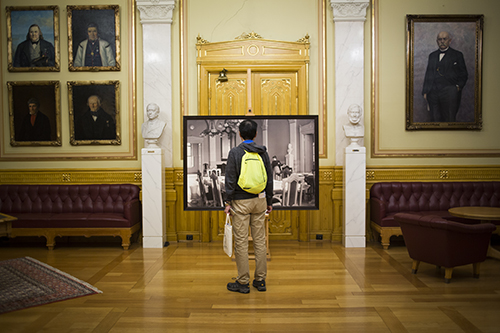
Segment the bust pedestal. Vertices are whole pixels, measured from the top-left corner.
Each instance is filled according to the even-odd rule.
[[[358,145],[357,140],[345,148],[344,161],[344,208],[343,235],[342,244],[347,248],[366,247],[366,170],[366,148]]]
[[[164,154],[162,148],[144,148],[142,151],[142,200],[143,222],[143,248],[163,248],[166,241],[166,229],[165,208],[166,204],[165,199]]]

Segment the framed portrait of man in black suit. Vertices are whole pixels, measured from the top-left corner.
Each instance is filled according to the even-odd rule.
[[[482,130],[481,93],[483,15],[407,15],[407,55],[406,130]]]
[[[75,146],[80,145],[121,145],[120,124],[120,85],[119,81],[81,81],[79,82],[71,81],[67,83],[68,87],[70,128],[70,144]]]
[[[120,14],[118,5],[105,5],[75,6],[67,5],[68,27],[68,44],[69,66],[69,71],[120,71]]]
[[[7,48],[8,70],[12,72],[29,71],[60,71],[59,50],[59,10],[57,6],[42,6],[14,7],[6,6],[7,30]]]
[[[12,147],[25,146],[61,146],[60,87],[59,81],[43,81],[15,82],[9,81],[7,83],[9,103],[10,135],[10,143]]]

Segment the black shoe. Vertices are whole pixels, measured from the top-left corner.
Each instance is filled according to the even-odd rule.
[[[230,291],[245,293],[245,294],[250,292],[249,285],[250,284],[240,284],[237,280],[236,282],[227,284],[227,289]]]
[[[259,281],[258,281],[254,279],[252,284],[253,286],[254,287],[258,289],[258,291],[266,291],[266,285],[265,280]]]

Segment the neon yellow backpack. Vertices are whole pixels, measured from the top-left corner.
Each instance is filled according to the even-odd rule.
[[[267,182],[267,173],[263,162],[261,156],[257,153],[253,152],[249,152],[245,150],[245,154],[242,158],[240,176],[238,180],[238,185],[245,191],[253,194],[257,194],[261,192],[265,189]]]

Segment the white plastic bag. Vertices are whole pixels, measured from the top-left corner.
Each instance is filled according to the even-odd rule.
[[[226,214],[226,219],[224,232],[223,247],[225,253],[230,257],[232,256],[233,248],[233,240],[232,227],[231,223],[230,214]]]

